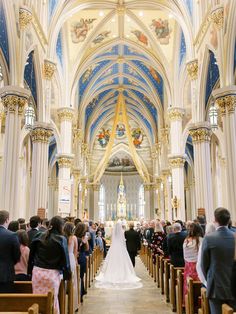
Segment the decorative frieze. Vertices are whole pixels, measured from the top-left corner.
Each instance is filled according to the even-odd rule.
[[[32,131],[31,132],[31,138],[33,142],[49,143],[49,140],[52,135],[53,135],[53,131],[52,128],[47,128],[43,126],[36,126],[38,125],[34,126]]]
[[[206,127],[197,127],[199,128],[194,128],[189,131],[189,133],[192,138],[193,143],[204,142],[208,142],[210,141],[212,132],[210,128]]]
[[[218,30],[222,29],[224,24],[224,7],[218,7],[218,8],[214,10],[211,14],[211,20],[214,24]]]
[[[184,166],[185,162],[185,158],[181,156],[175,156],[177,157],[172,156],[174,157],[169,157],[169,164],[171,168],[180,168]]]
[[[56,68],[56,64],[53,62],[48,60],[44,60],[43,71],[43,75],[45,79],[49,80],[53,79],[52,78]]]
[[[73,119],[74,113],[74,109],[67,107],[69,108],[59,108],[58,111],[58,115],[60,122],[65,121],[72,121]]]
[[[191,81],[192,80],[196,80],[198,76],[198,59],[195,59],[187,63],[187,69],[188,75]]]
[[[171,108],[169,108],[168,111],[168,116],[171,121],[175,121],[182,120],[182,119],[184,115],[184,109],[175,107]]]
[[[18,112],[18,114],[23,114],[24,108],[27,103],[28,99],[28,97],[21,96],[12,94],[7,94],[2,96],[2,101],[4,108],[5,113],[13,113]]]
[[[25,29],[27,28],[32,21],[32,12],[30,12],[27,8],[21,7],[19,10],[19,22],[20,28],[24,30]]]

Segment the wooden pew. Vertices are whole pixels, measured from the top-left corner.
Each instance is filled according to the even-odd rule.
[[[160,256],[157,256],[156,259],[156,273],[157,287],[160,288]]]
[[[174,267],[174,265],[170,264],[170,301],[173,313],[174,312],[176,312],[176,294],[177,276],[177,271],[180,270],[183,272],[184,268],[182,267]]]
[[[164,291],[166,298],[166,302],[169,303],[170,301],[170,260],[168,259],[164,259]]]
[[[80,292],[81,288],[80,275],[80,265],[77,264],[76,266],[77,282],[77,286],[78,302],[78,306],[80,306],[81,300],[80,301],[81,297]]]
[[[84,286],[85,284],[85,288],[86,292],[88,288],[89,274],[89,256],[86,256],[86,268],[85,277],[85,281]]]
[[[161,294],[164,294],[164,258],[162,255],[160,258],[160,282]]]
[[[177,277],[176,294],[176,304],[177,314],[182,314],[183,310],[183,271],[181,270],[177,270]]]
[[[42,314],[53,314],[53,295],[52,291],[49,291],[47,295],[39,294],[22,294],[24,293],[18,294],[0,294],[0,312],[21,312],[28,311],[28,308],[33,304],[38,304],[39,308],[39,312]]]
[[[206,296],[206,288],[203,288],[202,286],[201,291],[201,307],[202,308],[198,309],[198,314],[210,314],[209,303],[209,302]]]
[[[188,291],[186,296],[185,297],[185,306],[186,314],[193,314],[198,312],[198,310],[195,310],[199,308],[198,302],[199,298],[201,295],[201,287],[202,285],[200,281],[195,281],[190,277],[187,278],[187,283]]]
[[[38,304],[33,304],[28,310],[28,314],[38,314],[39,312],[39,308]]]
[[[233,311],[233,307],[232,309],[229,305],[226,304],[223,304],[222,307],[222,314],[235,314],[234,309]]]

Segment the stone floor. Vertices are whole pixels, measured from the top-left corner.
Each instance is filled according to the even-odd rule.
[[[84,297],[84,301],[79,310],[79,314],[141,314],[145,313],[152,314],[168,314],[172,313],[170,306],[165,303],[163,295],[162,297],[159,290],[156,286],[153,281],[148,274],[143,264],[139,258],[136,258],[136,262],[137,264],[135,268],[137,276],[139,276],[142,280],[143,286],[141,289],[127,290],[120,291],[114,290],[98,289],[93,286],[88,290],[88,294]]]

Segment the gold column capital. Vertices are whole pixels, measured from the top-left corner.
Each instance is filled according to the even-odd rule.
[[[80,176],[81,172],[81,169],[77,168],[73,168],[72,173],[74,177],[74,178],[78,180]]]
[[[21,29],[23,30],[27,28],[30,24],[32,21],[32,13],[29,9],[29,8],[24,7],[20,7],[19,12],[19,24]]]
[[[187,69],[188,75],[190,79],[191,80],[196,80],[198,77],[198,59],[194,59],[187,63]]]
[[[17,112],[19,115],[23,114],[25,105],[27,104],[29,96],[30,96],[30,91],[24,88],[19,87],[15,86],[4,86],[0,91],[0,95],[3,105],[5,113],[6,115],[9,111],[9,113],[13,113]]]
[[[81,141],[82,139],[82,130],[78,128],[79,129],[75,128],[74,127],[73,132],[74,140],[77,140]]]
[[[216,106],[219,108],[222,115],[225,115],[227,111],[230,113],[231,113],[235,112],[236,104],[236,94],[232,95],[228,95],[220,97],[216,99]]]
[[[184,166],[186,159],[185,160],[184,156],[169,156],[169,164],[172,169],[175,168],[180,168]]]
[[[182,108],[174,107],[170,107],[168,110],[168,116],[170,121],[175,121],[182,120],[182,119],[184,115],[185,110]]]
[[[124,5],[118,5],[116,10],[118,15],[124,15],[126,11],[126,9]]]
[[[49,140],[50,138],[53,134],[53,129],[49,125],[45,123],[46,124],[36,124],[33,126],[33,130],[31,132],[31,136],[33,143],[38,142],[45,143],[49,143]]]
[[[60,108],[57,110],[58,114],[58,115],[60,122],[65,121],[72,121],[74,116],[74,109],[69,107],[62,107],[64,108]]]
[[[193,143],[208,142],[210,142],[211,137],[212,133],[212,131],[210,125],[206,124],[204,125],[196,125],[191,127],[189,131],[189,133],[192,138]]]
[[[148,184],[144,184],[144,191],[151,191],[152,189],[152,185]]]
[[[218,30],[222,29],[224,24],[224,8],[225,7],[221,6],[213,10],[210,16],[210,18],[211,20]]]
[[[73,159],[73,156],[71,155],[67,155],[61,154],[63,155],[58,155],[57,158],[59,168],[71,168]]]
[[[56,63],[53,62],[49,60],[45,59],[44,61],[43,68],[43,75],[46,80],[51,80],[54,74],[56,67]]]
[[[100,184],[93,184],[92,187],[93,187],[93,191],[99,191],[100,189]]]

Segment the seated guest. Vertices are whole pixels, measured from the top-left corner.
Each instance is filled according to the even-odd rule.
[[[11,221],[8,226],[8,230],[13,231],[11,232],[15,232],[19,230],[19,222],[17,221]]]
[[[163,249],[164,257],[168,258],[169,257],[168,250],[168,243],[167,245],[168,237],[169,235],[173,234],[173,229],[171,225],[167,225],[166,228],[166,236],[163,241],[163,247],[162,245]]]
[[[54,292],[54,304],[55,314],[59,313],[58,295],[61,278],[60,274],[62,273],[65,280],[70,279],[71,275],[68,247],[66,238],[63,235],[63,227],[64,221],[60,216],[56,216],[51,219],[48,230],[43,233],[37,233],[34,237],[31,244],[29,262],[29,274],[32,274],[32,281],[33,293],[38,294],[47,294],[50,289]]]
[[[217,208],[214,213],[215,218],[215,222],[218,226],[215,232],[205,236],[202,246],[202,252],[201,267],[204,275],[207,280],[207,295],[209,302],[211,313],[218,314],[222,313],[222,305],[225,303],[232,307],[236,310],[235,303],[231,290],[231,286],[232,270],[234,261],[235,247],[235,240],[234,233],[229,230],[228,226],[230,219],[230,214],[228,210],[224,208]]]
[[[41,221],[40,217],[38,216],[32,216],[30,219],[30,228],[32,228],[28,231],[29,243],[29,247],[31,244],[32,240],[37,233],[39,233],[39,229]]]
[[[28,247],[28,236],[26,231],[24,230],[19,230],[16,232],[20,243],[20,247],[21,255],[20,260],[15,266],[15,280],[18,281],[26,281],[30,280],[30,276],[27,275],[28,266],[29,254],[30,251]]]
[[[18,238],[16,234],[8,230],[7,229],[9,221],[9,213],[4,210],[0,210],[0,293],[10,293],[14,292],[14,281],[15,273],[14,266],[20,259],[21,254],[20,250],[20,246]]]
[[[191,223],[188,234],[185,240],[184,239],[183,248],[185,265],[184,272],[184,296],[183,300],[185,300],[185,296],[187,293],[187,278],[190,277],[194,280],[199,280],[197,274],[196,265],[198,257],[198,253],[200,245],[202,241],[202,230],[199,224],[197,223]]]
[[[200,280],[205,287],[207,287],[207,284],[206,279],[202,271],[201,266],[201,261],[202,247],[202,243],[201,241],[198,254],[198,258],[196,267],[198,275],[199,280]],[[216,228],[214,223],[207,223],[205,230],[205,235],[209,234],[216,231]]]
[[[154,264],[156,264],[156,255],[164,255],[163,248],[163,242],[166,237],[165,233],[162,226],[161,222],[157,221],[155,225],[155,230],[153,236],[152,236],[150,245],[152,252],[152,259]]]
[[[172,234],[168,237],[167,241],[168,251],[168,255],[170,256],[171,264],[172,264],[176,267],[184,267],[183,247],[183,244],[186,237],[186,232],[184,231],[182,231],[181,224],[179,223],[174,223],[173,226],[173,230],[174,234]]]

